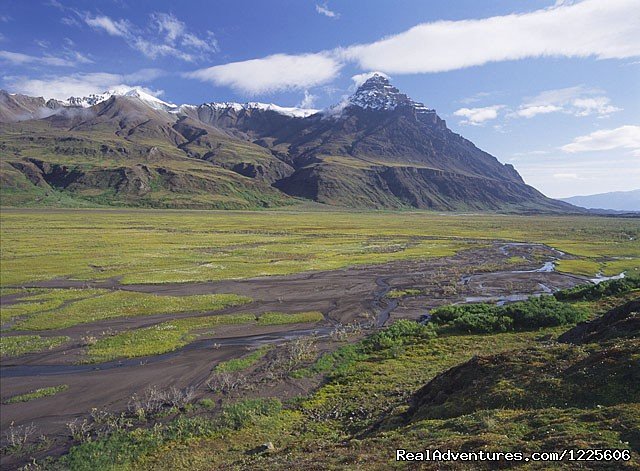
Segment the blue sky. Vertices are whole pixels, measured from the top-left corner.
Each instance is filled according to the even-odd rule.
[[[258,101],[318,108],[334,104],[353,91],[353,75],[379,70],[390,76],[393,83],[414,99],[436,109],[452,129],[505,162],[513,163],[527,181],[551,197],[640,188],[640,0],[522,0],[517,2],[501,0],[308,1],[304,0],[258,1],[84,1],[58,0],[0,1],[0,87],[15,92],[59,98],[96,93],[117,86],[140,86],[169,102],[195,104],[210,101]]]

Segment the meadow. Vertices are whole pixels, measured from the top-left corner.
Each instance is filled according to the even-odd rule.
[[[2,322],[1,350],[4,364],[28,365],[35,353],[74,368],[124,358],[140,358],[140,364],[101,371],[73,375],[43,383],[37,375],[31,383],[8,377],[7,384],[19,384],[1,398],[28,426],[31,407],[84,400],[81,410],[66,411],[69,430],[50,432],[49,415],[34,418],[59,446],[74,445],[65,456],[44,458],[44,469],[209,469],[213,461],[229,468],[279,469],[323,462],[327,467],[388,469],[393,450],[400,446],[508,449],[544,449],[581,444],[638,449],[636,436],[627,432],[638,425],[638,401],[619,398],[630,387],[623,374],[607,382],[604,370],[594,379],[583,375],[565,377],[551,366],[561,361],[567,372],[603,355],[615,355],[622,372],[637,359],[637,339],[620,339],[616,345],[560,346],[553,341],[578,321],[596,316],[639,295],[635,276],[597,287],[568,289],[561,298],[522,302],[519,309],[488,306],[444,309],[429,326],[395,318],[386,330],[356,323],[356,311],[352,331],[330,318],[331,301],[355,296],[353,289],[376,290],[375,271],[369,285],[355,284],[354,275],[342,285],[324,274],[262,284],[263,280],[196,287],[186,284],[336,269],[358,265],[442,257],[503,242],[541,243],[566,253],[556,266],[559,271],[588,276],[640,271],[639,219],[413,212],[298,211],[292,208],[278,211],[4,210],[0,213]],[[158,410],[131,411],[128,403],[115,408],[95,401],[105,387],[119,387],[137,379],[138,371],[159,383],[166,375],[162,362],[146,364],[143,358],[178,350],[199,339],[209,339],[213,346],[168,356],[177,363],[184,360],[200,379],[172,377],[176,384],[164,390]],[[460,410],[450,417],[436,407],[419,409],[408,419],[417,390],[450,368],[480,359],[488,359],[492,381],[484,390],[464,390],[445,410]],[[278,332],[273,343],[235,350],[231,356],[214,343],[228,335],[242,337],[263,332]],[[468,270],[509,270],[522,264],[522,257],[504,252],[505,263],[489,267],[472,252]],[[26,463],[29,457],[55,442],[43,442],[2,451],[8,459]],[[430,295],[408,285],[394,285],[385,298],[397,303]],[[287,339],[286,332],[320,327],[332,329],[327,336]],[[271,441],[277,450],[274,454],[251,451]],[[601,387],[589,396],[582,380]],[[127,392],[127,399],[145,395],[139,387]],[[454,284],[460,280],[459,271],[450,272]],[[273,292],[286,284],[285,297]],[[533,252],[530,264],[543,263]]]
[[[575,257],[559,262],[559,271],[593,276],[600,272],[609,275],[640,268],[640,222],[636,219],[596,217],[524,216],[488,214],[444,214],[424,212],[248,211],[50,210],[3,210],[0,215],[2,247],[0,286],[14,287],[55,278],[66,278],[89,281],[117,278],[122,284],[185,282],[236,279],[270,275],[283,275],[312,270],[329,270],[360,264],[373,264],[396,260],[447,256],[464,249],[488,244],[494,240],[544,243]]]
[[[191,342],[197,338],[197,332],[219,326],[226,325],[242,324],[250,328],[256,325],[272,325],[316,323],[324,319],[322,313],[316,312],[308,312],[288,314],[282,313],[267,312],[259,316],[243,313],[214,316],[185,318],[158,324],[151,327],[127,331],[113,336],[103,337],[88,347],[89,362],[100,362],[125,357],[129,358],[147,356],[160,354],[175,350]],[[208,335],[213,334],[209,330]]]

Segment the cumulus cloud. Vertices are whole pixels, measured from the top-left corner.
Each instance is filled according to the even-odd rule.
[[[595,131],[587,135],[577,137],[572,142],[561,147],[562,151],[569,153],[597,151],[604,151],[618,149],[630,149],[633,155],[640,156],[640,126],[634,125],[627,125],[612,129]]]
[[[294,55],[278,54],[258,59],[225,64],[202,69],[184,74],[187,77],[209,82],[215,85],[228,86],[244,94],[253,95],[290,89],[298,89],[302,90],[325,83],[335,78],[341,67],[340,63],[327,54],[320,53],[318,54]]]
[[[454,112],[454,115],[457,116],[467,118],[461,122],[461,124],[474,125],[481,125],[488,121],[498,118],[498,111],[504,107],[504,105],[493,105],[493,106],[473,108],[461,108]]]
[[[32,96],[42,96],[46,98],[65,99],[71,96],[85,96],[103,92],[107,90],[139,88],[146,92],[155,96],[160,95],[161,91],[153,90],[143,87],[136,87],[128,84],[144,83],[164,75],[163,71],[156,69],[143,69],[130,74],[117,74],[101,72],[81,74],[73,74],[65,76],[48,76],[37,79],[32,79],[24,77],[13,77],[5,78],[7,88],[12,91]]]
[[[531,118],[537,115],[557,112],[561,112],[581,117],[585,116],[594,115],[605,117],[622,109],[612,105],[610,99],[606,96],[602,90],[590,88],[581,85],[579,86],[544,91],[536,96],[525,101],[512,116]]]
[[[322,4],[316,4],[315,6],[317,13],[321,14],[330,18],[338,18],[339,14],[329,9],[327,4],[326,2]]]

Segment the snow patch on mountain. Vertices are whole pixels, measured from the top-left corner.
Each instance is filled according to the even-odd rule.
[[[236,112],[252,110],[269,111],[275,112],[287,116],[299,118],[305,118],[319,112],[317,109],[290,107],[284,107],[273,104],[268,104],[256,102],[239,103],[233,102],[213,102],[201,105],[217,110],[232,110]],[[191,107],[193,105],[182,105]]]
[[[113,96],[120,96],[137,98],[152,108],[158,110],[171,111],[177,109],[177,105],[163,101],[141,88],[137,87],[120,87],[98,94],[93,94],[83,97],[71,97],[66,100],[58,101],[61,106],[70,107],[78,107],[87,108],[103,102],[109,99]]]
[[[402,106],[414,108],[418,113],[436,112],[427,107],[422,103],[416,102],[409,98],[406,94],[402,93],[395,87],[391,85],[386,75],[378,73],[374,73],[360,85],[356,91],[348,100],[349,104],[355,106],[365,109],[380,110],[393,110]]]

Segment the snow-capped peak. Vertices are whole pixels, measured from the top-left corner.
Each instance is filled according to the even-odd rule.
[[[374,73],[358,87],[355,93],[339,106],[344,109],[345,107],[354,106],[365,109],[378,110],[393,110],[399,107],[410,107],[419,113],[433,113],[434,111],[423,104],[414,101],[391,84],[385,75],[378,73]]]
[[[61,106],[77,107],[81,107],[85,108],[90,107],[105,101],[114,96],[123,96],[137,98],[152,108],[160,110],[169,111],[175,110],[178,106],[161,100],[147,92],[143,89],[138,87],[118,87],[99,94],[93,94],[83,97],[71,97],[60,102]]]
[[[244,110],[258,110],[275,112],[283,115],[300,118],[304,118],[312,115],[318,112],[320,110],[307,108],[289,107],[283,107],[278,105],[255,102],[240,103],[232,102],[214,102],[201,105],[217,110],[233,110],[237,112]],[[190,105],[182,105],[186,107]]]

